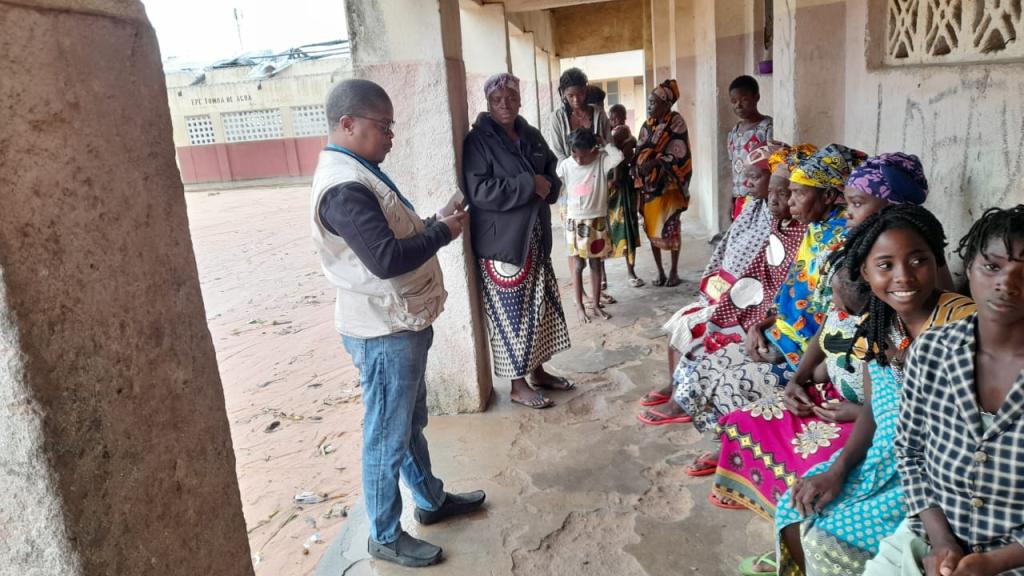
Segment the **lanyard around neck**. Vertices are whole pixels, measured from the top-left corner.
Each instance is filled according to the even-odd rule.
[[[388,186],[406,207],[415,212],[414,206],[399,190],[397,186],[380,168],[348,149],[334,144],[328,144],[326,148],[332,151],[341,153],[354,159],[367,169]]]

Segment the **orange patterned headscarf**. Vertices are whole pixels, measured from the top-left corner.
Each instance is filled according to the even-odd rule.
[[[677,81],[674,79],[668,79],[664,81],[653,90],[654,95],[670,104],[674,104],[678,100],[680,93]]]

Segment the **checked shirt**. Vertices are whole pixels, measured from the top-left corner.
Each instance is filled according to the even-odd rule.
[[[1024,371],[1020,374],[990,426],[984,426],[974,383],[974,365],[976,350],[976,314],[964,319],[924,333],[918,337],[908,358],[895,445],[909,516],[915,516],[927,508],[938,507],[943,511],[954,534],[968,552],[983,552],[1015,542],[1024,544]],[[924,537],[923,527],[917,521],[913,528]],[[1024,576],[1024,568],[1004,573]]]

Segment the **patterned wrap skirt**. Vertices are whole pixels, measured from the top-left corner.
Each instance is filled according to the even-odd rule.
[[[500,378],[512,379],[524,377],[558,353],[570,348],[570,340],[559,294],[557,281],[549,255],[542,253],[542,234],[538,224],[533,230],[525,262],[520,266],[494,260],[478,259],[483,297],[488,323],[494,374]]]

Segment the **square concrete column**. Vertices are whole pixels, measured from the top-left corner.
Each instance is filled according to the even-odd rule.
[[[522,32],[512,27],[510,33],[510,48],[512,63],[512,73],[520,79],[521,106],[520,115],[536,128],[540,125],[540,111],[538,93],[538,75],[535,40],[533,32]]]
[[[651,0],[651,26],[652,34],[654,85],[672,77],[673,69],[674,40],[672,33],[672,0]]]
[[[648,94],[655,86],[653,33],[652,8],[652,2],[655,0],[641,0],[642,22],[642,41],[644,57],[644,91]]]
[[[253,572],[235,469],[235,461],[214,348],[207,326],[174,146],[163,72],[157,42],[140,2],[92,0],[0,1],[0,102],[2,107],[0,173],[0,435],[0,574],[21,576],[193,575],[250,576]]]
[[[547,52],[537,47],[536,52],[537,87],[539,112],[539,123],[536,127],[544,134],[549,134],[551,117],[557,103],[557,79],[553,85],[551,75],[551,58]]]
[[[459,0],[348,0],[346,6],[351,41],[354,76],[375,81],[388,90],[394,104],[396,125],[394,146],[383,167],[423,216],[431,215],[459,190],[462,144],[468,128],[466,73],[462,57]],[[448,297],[443,315],[434,323],[435,337],[427,368],[428,404],[433,413],[471,412],[485,410],[492,388],[485,319],[477,282],[477,269],[466,236],[438,253]]]
[[[776,137],[791,142],[809,142],[821,145],[840,140],[844,130],[845,82],[846,14],[846,3],[842,0],[787,0],[774,3],[773,78],[773,105]]]
[[[486,101],[483,90],[486,80],[492,75],[504,72],[511,72],[512,64],[509,46],[508,26],[504,4],[492,4],[480,5],[470,0],[460,0],[460,8],[462,48],[466,74],[467,101],[470,124],[474,121],[480,112],[486,111]]]

